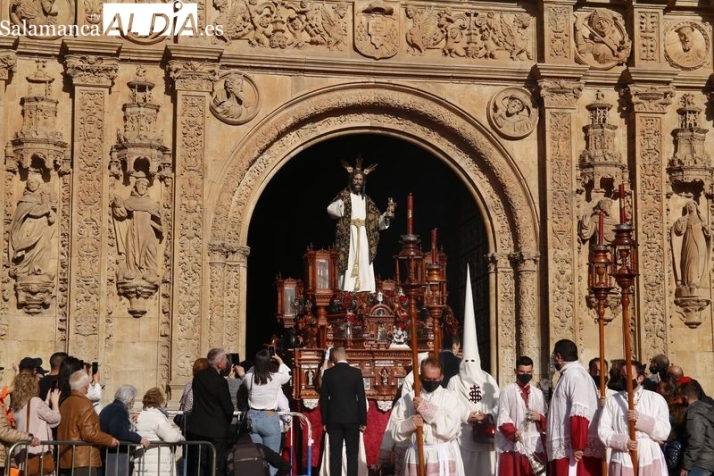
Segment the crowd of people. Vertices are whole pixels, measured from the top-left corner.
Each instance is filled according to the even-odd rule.
[[[560,376],[552,390],[531,382],[534,366],[532,358],[523,355],[515,361],[514,381],[502,388],[481,367],[474,327],[466,317],[463,348],[457,336],[450,336],[438,358],[421,354],[418,375],[407,375],[383,436],[379,460],[382,475],[414,476],[422,454],[426,476],[497,475],[501,476],[570,475],[708,476],[714,472],[714,403],[696,380],[686,377],[682,369],[660,354],[651,359],[649,368],[634,359],[631,369],[634,410],[630,410],[626,385],[628,373],[624,360],[604,361],[592,359],[586,367],[580,363],[576,343],[560,339],[552,348],[551,363]],[[223,349],[212,349],[205,358],[195,361],[193,379],[185,386],[180,405],[186,416],[179,429],[168,417],[164,393],[158,387],[147,390],[142,399],[142,411],[133,411],[138,390],[129,384],[118,387],[113,402],[102,408],[96,404],[99,376],[78,359],[59,352],[50,358],[51,372],[44,372],[41,358],[23,358],[11,385],[2,389],[0,397],[9,398],[0,414],[0,441],[6,446],[22,441],[30,442],[8,461],[0,450],[0,468],[15,466],[22,472],[40,460],[45,474],[81,476],[172,476],[178,473],[174,448],[156,443],[209,442],[215,449],[215,458],[199,445],[185,447],[183,475],[233,474],[235,443],[248,439],[269,466],[270,475],[286,476],[291,466],[280,454],[288,421],[279,414],[290,409],[282,387],[290,381],[290,371],[279,356],[262,349],[252,363],[232,364]],[[320,404],[326,440],[321,475],[363,476],[368,474],[362,434],[370,423],[361,371],[348,363],[345,348],[334,348],[328,354],[316,381],[321,393]],[[57,448],[40,443],[51,440],[84,442],[89,445],[61,445]],[[603,371],[608,391],[602,397],[598,388]],[[236,410],[240,410],[248,417],[236,420]],[[414,390],[414,378],[419,378],[419,395]],[[630,424],[634,424],[635,438],[630,436]]]

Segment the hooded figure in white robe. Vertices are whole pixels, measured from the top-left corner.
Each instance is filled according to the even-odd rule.
[[[463,343],[463,356],[458,374],[449,381],[448,389],[456,393],[471,416],[462,426],[462,434],[460,444],[465,473],[471,475],[493,475],[496,469],[494,444],[495,426],[498,411],[499,387],[494,378],[482,369],[478,348],[471,282],[469,269],[467,267],[467,277]]]

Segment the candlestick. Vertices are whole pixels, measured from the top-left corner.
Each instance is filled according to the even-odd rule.
[[[603,210],[599,210],[599,214],[598,235],[597,244],[601,245],[603,244],[604,234],[604,214]]]
[[[407,199],[407,234],[409,235],[413,234],[413,197],[410,192]]]
[[[622,224],[626,223],[625,199],[625,185],[620,183],[619,188],[620,210],[620,224]]]
[[[437,228],[432,229],[432,263],[438,263],[437,241]]]

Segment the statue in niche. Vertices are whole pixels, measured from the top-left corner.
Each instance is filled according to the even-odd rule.
[[[119,264],[117,272],[118,283],[142,280],[153,285],[158,285],[160,280],[158,269],[158,244],[163,235],[163,231],[159,203],[148,196],[149,180],[143,172],[138,172],[134,175],[136,179],[133,190],[128,198],[124,200],[116,195],[111,205],[114,218],[119,253],[122,260]]]
[[[385,368],[384,367],[380,373],[381,386],[385,387],[389,386],[389,370]]]
[[[597,8],[589,16],[577,15],[574,26],[575,30],[574,38],[577,52],[581,61],[594,67],[609,68],[619,64],[624,64],[630,54],[632,45],[622,20],[606,9]]]
[[[11,275],[18,278],[22,277],[43,275],[53,277],[54,273],[49,268],[51,253],[51,245],[57,208],[50,197],[50,192],[43,185],[43,179],[39,174],[30,173],[27,178],[25,191],[17,206],[10,229],[9,238],[9,257],[11,261]]]
[[[681,249],[678,254],[674,245],[673,248],[676,267],[678,286],[688,295],[696,295],[698,289],[702,288],[708,265],[708,239],[711,235],[711,227],[706,224],[696,201],[690,199],[684,207],[683,214],[674,224],[672,228],[673,235],[681,238]]]
[[[609,244],[613,242],[615,235],[614,227],[618,224],[619,217],[613,214],[612,208],[614,203],[612,199],[606,198],[601,198],[591,212],[587,212],[580,218],[578,228],[579,237],[583,243],[589,242],[596,243],[597,241],[599,222],[599,215],[602,210],[603,214],[603,220],[604,224],[603,237],[604,244]]]

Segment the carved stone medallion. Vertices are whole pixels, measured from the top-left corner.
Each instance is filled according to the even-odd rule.
[[[243,124],[253,119],[258,114],[260,103],[260,96],[256,85],[250,77],[238,72],[227,71],[222,73],[214,84],[214,91],[210,106],[211,112],[219,119],[227,124],[236,125]]]
[[[371,2],[356,1],[354,5],[355,48],[358,52],[367,57],[378,59],[393,57],[397,52],[399,44],[399,21],[398,17],[399,7],[399,2],[386,2],[382,0],[375,0]]]
[[[536,102],[530,93],[525,89],[517,87],[510,87],[502,90],[491,99],[488,106],[488,118],[493,128],[503,137],[509,139],[518,139],[528,136],[534,129],[538,120],[538,110]]]
[[[61,36],[58,31],[74,23],[75,13],[75,0],[11,0],[9,11],[11,23],[23,29],[23,34],[32,37],[40,36],[44,39],[55,39]]]
[[[668,62],[674,67],[686,70],[692,70],[697,69],[708,63],[711,45],[710,36],[706,29],[699,23],[686,21],[679,22],[671,26],[665,36],[665,56]]]
[[[627,33],[623,19],[619,14],[603,8],[599,8],[587,13],[577,13],[574,28],[574,35],[576,59],[581,63],[599,69],[609,69],[617,65],[624,64],[629,56],[631,51],[632,43]]]

